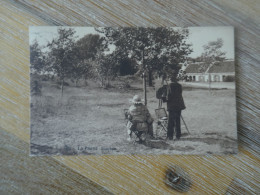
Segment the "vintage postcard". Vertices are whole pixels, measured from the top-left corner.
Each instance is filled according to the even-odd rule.
[[[237,133],[235,87],[234,27],[205,27],[173,28],[167,27],[147,28],[143,27],[133,28],[127,27],[121,28],[97,27],[60,27],[37,26],[29,28],[30,42],[30,69],[31,91],[30,108],[31,124],[30,155],[91,155],[158,154],[198,155],[205,154],[232,154],[237,153]]]

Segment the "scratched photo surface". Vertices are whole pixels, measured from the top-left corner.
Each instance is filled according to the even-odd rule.
[[[193,155],[210,154],[237,154],[237,133],[235,87],[234,27],[208,27],[172,28],[168,27],[148,28],[140,27],[136,28],[82,27],[63,27],[33,26],[29,29],[30,43],[30,80],[31,90],[30,109],[31,122],[30,155],[82,155],[163,154]]]

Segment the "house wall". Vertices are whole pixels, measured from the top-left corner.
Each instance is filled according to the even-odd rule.
[[[191,82],[208,82],[209,80],[209,75],[210,77],[211,82],[223,82],[224,78],[224,77],[231,76],[235,76],[235,73],[233,72],[229,72],[231,73],[209,73],[211,74],[207,73],[187,73],[187,77],[192,80],[188,80]]]

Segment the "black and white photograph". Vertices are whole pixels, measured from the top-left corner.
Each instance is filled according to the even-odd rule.
[[[234,28],[229,26],[201,27],[79,27],[54,26],[30,26],[29,31],[30,57],[30,84],[31,88],[30,105],[30,155],[92,155],[161,154],[196,155],[215,154],[219,155],[234,154],[238,152],[237,135],[234,34]]]

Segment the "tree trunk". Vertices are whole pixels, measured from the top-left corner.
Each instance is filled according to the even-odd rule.
[[[76,78],[75,83],[75,87],[78,87],[78,84],[80,79],[78,78]]]
[[[87,79],[85,76],[84,81],[85,86],[89,85],[88,84]]]
[[[166,83],[168,85],[166,78],[166,76],[164,75],[161,76],[162,78],[161,84],[162,86]]]
[[[107,78],[107,83],[106,85],[109,89],[110,85],[110,80],[111,79]]]
[[[143,83],[144,97],[144,103],[146,107],[147,104],[147,99],[146,84],[146,71],[144,63],[144,49],[142,52],[142,56],[143,70]]]
[[[147,104],[147,99],[146,86],[146,75],[144,71],[143,76],[143,82],[144,96],[144,103],[146,107]]]
[[[64,78],[62,78],[61,87],[61,96],[63,96],[64,84]]]
[[[209,91],[211,91],[211,74],[209,73],[208,77],[209,87]]]
[[[153,84],[152,72],[150,69],[148,72],[148,82],[150,88],[151,86],[152,88]]]
[[[101,87],[104,88],[105,82],[103,77],[101,75]]]
[[[109,74],[107,70],[106,77],[106,86],[104,87],[109,88],[109,87],[110,81],[109,83],[110,79],[108,75]]]
[[[164,79],[165,81],[164,76],[162,76],[161,86],[162,85],[163,87],[164,83]]]

